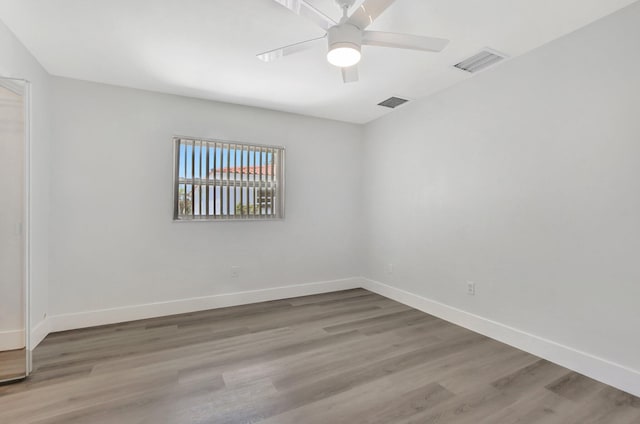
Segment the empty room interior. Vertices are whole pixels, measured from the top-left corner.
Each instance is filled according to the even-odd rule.
[[[640,424],[640,2],[632,0],[0,0],[0,424],[258,423],[269,424],[381,423],[496,424]]]

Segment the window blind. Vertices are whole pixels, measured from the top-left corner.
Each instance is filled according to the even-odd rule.
[[[174,172],[174,220],[225,220],[280,219],[284,217],[284,171],[285,149],[279,146],[272,146],[234,142],[175,137],[174,142],[175,167]]]

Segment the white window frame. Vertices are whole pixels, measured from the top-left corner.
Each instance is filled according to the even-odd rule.
[[[245,221],[271,221],[284,219],[285,201],[285,148],[280,146],[182,136],[173,136],[173,219],[178,222]],[[180,177],[180,149],[183,144],[191,147],[191,158],[187,158],[186,149],[182,161],[184,165],[184,176]],[[262,163],[270,154],[272,159],[271,163]],[[191,174],[187,173],[189,160],[191,160]],[[226,154],[226,164],[219,154]],[[203,165],[208,170],[202,173]],[[241,163],[236,163],[239,155]],[[248,159],[252,155],[253,163]],[[190,201],[190,212],[187,213]],[[240,214],[237,208],[238,203]]]

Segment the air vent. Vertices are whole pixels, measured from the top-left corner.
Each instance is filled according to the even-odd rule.
[[[487,49],[453,66],[467,72],[474,73],[481,71],[503,60],[506,56],[498,52]]]
[[[408,100],[397,97],[390,97],[377,105],[381,106],[394,109],[395,108],[407,102],[408,102]]]

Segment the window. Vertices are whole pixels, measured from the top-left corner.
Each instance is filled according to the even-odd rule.
[[[174,183],[174,220],[259,220],[280,219],[284,217],[284,167],[285,151],[283,147],[198,139],[179,137],[174,137],[175,154]]]

